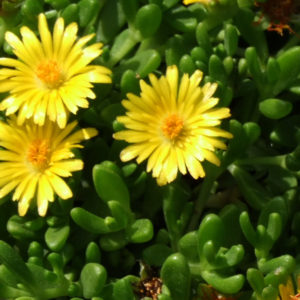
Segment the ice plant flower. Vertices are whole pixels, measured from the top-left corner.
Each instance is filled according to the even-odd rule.
[[[217,84],[206,83],[203,87],[199,86],[203,73],[199,70],[195,71],[190,78],[188,74],[184,74],[179,84],[178,68],[174,65],[167,67],[166,76],[162,76],[158,79],[153,73],[149,75],[151,86],[140,79],[141,95],[137,96],[133,94],[127,94],[128,99],[122,101],[123,106],[127,109],[126,116],[118,116],[116,120],[122,123],[127,128],[114,134],[114,139],[124,140],[130,144],[120,153],[121,161],[128,161],[135,158],[139,164],[148,158],[147,167],[147,172],[152,171],[153,178],[157,178],[158,184],[162,185],[172,182],[176,177],[179,170],[183,174],[189,172],[195,179],[206,176],[201,162],[206,160],[216,165],[221,163],[214,153],[215,149],[226,149],[226,144],[217,137],[232,138],[232,134],[216,127],[221,124],[221,119],[229,117],[230,113],[229,108],[213,108],[220,101],[212,96],[217,88]]]
[[[12,118],[6,122],[0,121],[0,145],[2,148],[0,151],[0,199],[14,190],[12,197],[12,201],[18,201],[18,211],[21,216],[25,215],[32,201],[36,200],[39,215],[43,216],[47,213],[48,202],[53,202],[56,194],[63,199],[67,199],[72,197],[72,191],[61,177],[70,177],[74,171],[82,170],[83,166],[83,162],[79,159],[74,158],[73,148],[78,148],[82,147],[79,143],[96,135],[97,131],[91,128],[76,130],[77,121],[68,124],[64,129],[59,128],[57,123],[50,121],[46,119],[44,126],[40,126],[34,123],[32,119],[26,121],[22,126],[18,125],[16,117],[12,115]]]
[[[289,277],[286,283],[287,284],[280,284],[279,287],[279,293],[280,297],[277,297],[277,300],[299,300],[300,298],[300,293],[296,294],[297,293],[294,288],[293,282],[291,277]],[[299,276],[298,278],[298,282],[300,280]],[[300,292],[299,290],[298,292]]]
[[[93,34],[77,39],[78,27],[76,23],[71,23],[65,28],[63,18],[58,18],[54,26],[53,34],[50,33],[45,15],[41,13],[38,17],[38,28],[41,40],[26,26],[21,27],[20,31],[22,39],[19,39],[13,32],[6,32],[5,39],[12,48],[18,59],[0,57],[0,65],[4,66],[0,71],[0,92],[9,92],[8,96],[0,103],[0,110],[6,110],[6,116],[18,112],[17,123],[22,124],[26,119],[33,118],[35,124],[43,125],[47,115],[51,121],[56,121],[61,129],[66,126],[68,112],[76,114],[78,107],[87,108],[89,104],[87,98],[94,99],[96,96],[91,89],[93,87],[92,83],[111,83],[110,70],[102,66],[88,64],[102,53],[102,43],[97,43],[84,47],[93,37]]]

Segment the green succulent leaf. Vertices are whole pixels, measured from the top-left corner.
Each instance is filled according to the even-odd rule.
[[[78,4],[79,6],[79,25],[82,27],[84,27],[88,25],[88,23],[93,22],[94,22],[100,10],[101,6],[101,1],[95,0],[80,0]]]
[[[143,243],[149,241],[153,236],[153,226],[150,220],[148,219],[141,219],[137,220],[132,224],[128,230],[127,234],[128,234],[130,242],[135,243]]]
[[[135,25],[136,29],[138,29],[141,34],[143,38],[147,38],[153,35],[158,29],[160,25],[162,17],[162,13],[160,8],[158,5],[154,4],[149,4],[140,8],[137,13],[135,19]]]
[[[247,271],[247,279],[252,288],[257,294],[261,294],[265,286],[264,282],[264,278],[262,272],[258,270],[253,268],[249,268]]]
[[[123,224],[127,223],[123,220],[120,225],[115,219],[115,218],[109,216],[105,218],[102,218],[88,211],[83,208],[77,207],[76,207],[71,210],[71,216],[74,222],[89,232],[100,234],[117,231],[125,227],[121,224]],[[122,217],[126,218],[126,214]],[[118,209],[120,208],[118,205]]]
[[[104,6],[100,13],[99,21],[96,33],[96,40],[106,43],[111,42],[115,38],[126,21],[126,17],[121,5],[120,1],[106,1]]]
[[[158,51],[152,49],[148,49],[137,53],[136,55],[131,58],[120,64],[120,66],[117,71],[119,72],[117,73],[122,73],[129,69],[130,69],[134,70],[136,75],[134,76],[137,78],[143,78],[149,74],[150,73],[156,70],[156,68],[160,65],[161,61],[161,57]]]
[[[228,167],[229,171],[235,179],[243,195],[250,206],[257,210],[262,209],[266,204],[269,200],[269,196],[266,190],[254,179],[252,175],[251,175],[245,170],[237,165],[233,164]]]
[[[95,242],[90,242],[87,247],[85,252],[86,260],[89,263],[99,263],[101,259],[101,254],[100,250],[98,246]]]
[[[127,20],[129,23],[130,25],[133,21],[134,22],[138,8],[138,1],[136,0],[121,0],[120,2],[122,6],[122,9],[125,15]]]
[[[60,251],[64,246],[69,236],[70,230],[70,226],[68,225],[62,225],[64,226],[56,227],[49,227],[46,232],[45,235],[45,241],[50,250],[55,251]]]
[[[190,14],[189,10],[183,6],[174,6],[176,7],[170,9],[166,15],[166,19],[169,24],[180,32],[189,32],[194,31],[197,25],[197,20],[194,16]]]
[[[234,294],[238,292],[243,287],[244,281],[244,276],[240,274],[227,277],[219,275],[219,274],[213,271],[203,271],[202,274],[203,278],[207,281],[206,282],[210,284],[219,291],[223,293],[232,294]]]
[[[164,263],[161,270],[161,277],[164,283],[170,291],[173,300],[188,300],[190,293],[191,277],[189,267],[187,262],[184,256],[179,253],[175,253],[168,257]]]
[[[49,3],[53,8],[58,10],[61,9],[65,8],[66,6],[70,4],[70,1],[68,0],[45,0],[45,3]]]
[[[128,209],[130,200],[129,196],[129,192],[126,185],[123,180],[121,176],[121,171],[114,163],[109,161],[106,161],[94,166],[93,171],[93,178],[96,190],[100,198],[106,202],[113,200],[118,201],[123,207]]]
[[[214,242],[214,246],[218,248],[223,245],[225,238],[225,229],[220,218],[217,215],[213,214],[208,214],[202,221],[199,228],[198,233],[198,247],[199,255],[200,259],[202,259],[204,254],[203,252],[204,246],[208,241],[212,241]]]
[[[4,265],[15,277],[20,283],[22,283],[29,288],[29,289],[34,290],[35,286],[35,283],[33,278],[28,268],[21,257],[20,256],[10,245],[3,241],[0,241],[0,263]]]
[[[224,40],[224,44],[227,54],[227,55],[232,56],[234,55],[237,49],[238,45],[238,32],[235,26],[231,24],[227,24],[225,28]]]
[[[171,248],[163,244],[156,244],[152,245],[143,250],[142,256],[146,263],[152,266],[161,267],[164,262],[167,258],[169,256],[173,253],[172,252]]]
[[[43,2],[39,0],[25,0],[22,5],[21,9],[21,13],[26,17],[28,18],[32,18],[34,17],[43,11]]]
[[[129,276],[122,279],[116,281],[113,286],[113,299],[116,300],[120,299],[129,300],[134,300],[136,299],[132,288],[132,280]]]
[[[73,22],[77,22],[78,20],[78,13],[79,7],[78,9],[78,4],[74,3],[72,3],[63,9],[61,16],[64,20],[66,24],[69,24]]]
[[[101,237],[100,240],[100,244],[101,248],[105,251],[115,251],[120,249],[124,247],[128,242],[126,235],[124,231],[118,231],[120,232],[112,233],[108,234]]]
[[[198,236],[197,231],[193,231],[186,234],[179,240],[178,247],[179,251],[187,258],[189,262],[198,262],[199,260],[198,247]]]
[[[279,79],[274,88],[274,95],[278,94],[293,83],[297,77],[300,71],[300,64],[298,58],[300,54],[300,48],[299,46],[295,46],[285,51],[277,58],[277,62],[280,70],[280,75]]]
[[[279,99],[271,98],[272,99],[267,99],[262,101],[259,105],[259,109],[262,114],[268,118],[277,120],[287,116],[292,110],[293,106],[290,102]]]
[[[90,298],[94,297],[99,296],[103,288],[107,278],[107,274],[106,270],[102,265],[95,263],[87,263],[83,268],[80,275],[80,281],[82,286],[84,298]]]

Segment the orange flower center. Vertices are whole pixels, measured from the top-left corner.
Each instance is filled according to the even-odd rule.
[[[35,169],[39,171],[43,170],[47,167],[49,162],[50,150],[48,142],[46,140],[42,140],[36,139],[38,140],[33,141],[30,146],[28,150],[27,157],[27,161],[31,163],[31,164]]]
[[[172,140],[176,138],[181,133],[183,126],[183,120],[175,114],[172,114],[165,118],[163,122],[162,129],[163,133],[167,138]]]
[[[51,61],[41,63],[38,65],[36,73],[38,78],[49,88],[56,88],[60,86],[62,82],[62,76],[61,71],[59,67],[55,61]]]

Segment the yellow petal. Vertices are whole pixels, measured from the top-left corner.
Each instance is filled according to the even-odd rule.
[[[78,108],[75,101],[73,99],[71,95],[70,96],[71,90],[69,89],[62,88],[59,90],[59,94],[64,104],[68,109],[70,111],[74,114],[76,114],[78,110]]]
[[[71,198],[73,195],[72,191],[71,190],[64,180],[63,180],[58,176],[48,171],[47,171],[46,175],[51,185],[55,192],[60,198],[65,199]]]
[[[204,102],[210,99],[211,97],[215,92],[217,88],[217,84],[215,83],[207,83],[202,87],[203,95],[204,95],[203,100]]]
[[[140,154],[142,149],[144,149],[143,145],[131,145],[122,150],[120,154],[120,159],[124,162],[126,162],[130,160],[135,158],[136,157]]]
[[[58,98],[57,98],[55,102],[56,107],[57,117],[56,115],[57,122],[60,128],[64,128],[66,125],[67,121],[67,117],[66,112],[64,106],[60,97]]]
[[[47,201],[52,202],[54,201],[54,191],[49,181],[47,176],[45,175],[40,176],[39,185],[38,189],[40,190],[40,199],[46,199]],[[40,200],[42,201],[44,200]],[[38,203],[39,205],[39,202]]]
[[[56,90],[54,90],[49,93],[48,95],[49,99],[48,102],[47,111],[47,115],[51,121],[55,122],[56,120],[57,113],[56,109],[56,105],[55,102],[57,97],[59,97]]]
[[[214,153],[210,151],[205,149],[201,149],[201,151],[198,151],[203,155],[206,160],[217,166],[220,166],[220,161],[219,159]]]
[[[210,0],[183,0],[183,4],[187,5],[195,3],[199,3],[208,4]]]
[[[67,124],[67,126],[56,135],[54,140],[53,143],[53,147],[56,148],[57,148],[62,141],[72,132],[77,125],[78,124],[77,121],[73,121],[73,122]]]
[[[23,179],[17,187],[13,195],[13,201],[19,200],[27,187],[30,181],[32,180],[33,176],[30,174]]]
[[[94,137],[98,135],[98,131],[96,129],[92,128],[85,128],[80,130],[79,130],[74,133],[68,137],[68,139],[69,143],[74,144],[81,142],[83,140],[87,140]]]
[[[105,83],[111,83],[112,81],[112,80],[110,76],[112,72],[108,68],[101,66],[89,66],[87,70],[83,70],[84,73],[85,71],[88,75],[88,78],[90,82]]]
[[[150,156],[157,147],[158,146],[157,143],[146,143],[143,145],[143,149],[141,149],[140,154],[138,156],[136,161],[140,164],[142,162]]]
[[[194,179],[198,179],[200,177],[204,177],[205,175],[205,173],[202,166],[200,162],[192,156],[191,155],[187,155],[185,158],[186,165],[189,172],[192,176]]]
[[[293,285],[291,277],[289,277],[286,283],[287,284],[280,284],[279,287],[279,292],[282,300],[290,300],[291,298],[291,296],[295,295],[295,291]]]
[[[54,198],[53,195],[53,190],[46,176],[44,175],[42,175],[39,181],[38,189],[37,200],[38,212],[40,216],[45,216],[47,211],[48,205],[48,201],[52,202]]]
[[[228,118],[230,115],[230,110],[227,108],[218,108],[216,109],[211,109],[211,110],[207,112],[202,114],[202,118],[206,120],[207,119],[219,119]]]
[[[199,70],[196,70],[192,75],[190,78],[190,83],[193,88],[196,88],[200,83],[203,77],[203,72]]]
[[[188,74],[184,74],[181,79],[179,87],[178,98],[178,104],[180,105],[184,102],[186,98],[186,94],[188,90],[190,82],[188,76]]]
[[[24,26],[20,29],[20,32],[22,36],[24,45],[31,56],[33,58],[34,57],[36,61],[39,61],[45,59],[45,56],[41,43],[36,36],[28,27]],[[34,62],[32,58],[31,63],[34,65]]]
[[[177,162],[178,166],[180,172],[184,175],[186,174],[186,168],[184,159],[184,155],[183,150],[179,149],[181,148],[176,147],[175,149],[177,158]]]
[[[233,135],[230,133],[221,129],[213,127],[214,128],[205,128],[201,127],[203,128],[198,128],[193,131],[197,133],[198,134],[205,135],[211,137],[223,137],[228,139],[233,138]]]
[[[76,40],[77,36],[78,27],[76,23],[70,23],[66,28],[64,32],[61,44],[59,53],[58,54],[58,61],[60,61],[64,62],[68,56],[71,48]]]
[[[166,159],[168,159],[168,156],[170,152],[170,146],[168,145],[163,145],[159,147],[153,152],[148,161],[147,168],[147,172],[148,172],[153,169],[153,175],[154,177],[158,177],[163,167],[163,165]]]
[[[8,31],[8,32],[5,33],[5,38],[8,44],[13,48],[16,55],[25,63],[30,65],[32,61],[32,58],[25,47],[24,46],[21,40],[13,33]]]
[[[55,23],[53,33],[53,57],[57,59],[59,51],[61,46],[64,30],[64,19],[59,17]]]
[[[29,202],[24,200],[25,201],[20,200],[18,203],[18,213],[21,217],[25,216],[28,210],[29,206]]]
[[[78,171],[83,169],[83,162],[80,160],[71,160],[69,161],[65,161],[57,162],[48,170],[53,173],[54,173],[59,176],[64,177],[69,177],[73,174],[70,172]]]
[[[33,118],[35,123],[41,126],[44,124],[47,110],[48,101],[48,97],[44,97],[37,105],[36,109],[34,113],[34,118]]]
[[[166,178],[168,183],[169,183],[175,180],[177,175],[178,169],[178,165],[177,161],[176,152],[172,149],[171,149],[164,165],[163,166],[163,172],[166,173]]]
[[[1,92],[6,92],[14,88],[16,84],[13,82],[9,82],[6,80],[2,81],[0,81],[0,92],[3,93]],[[5,109],[4,106],[5,105],[1,103],[1,108],[0,108],[1,110]]]
[[[12,191],[20,182],[20,180],[13,180],[11,181],[7,184],[2,187],[0,191],[0,198],[2,198]]]
[[[47,22],[46,17],[44,14],[40,14],[38,17],[38,27],[40,35],[43,48],[46,57],[51,57],[52,55],[53,48],[52,41],[52,37],[50,32],[48,26]]]
[[[140,132],[128,130],[123,130],[125,131],[121,131],[114,134],[114,138],[117,139],[121,139],[126,141],[129,143],[138,143],[150,141],[148,140],[151,139],[152,135],[150,133],[146,132]]]
[[[33,176],[35,177],[31,178],[18,204],[18,211],[20,216],[24,216],[29,208],[30,202],[34,196],[35,194],[38,180],[38,176]]]
[[[167,68],[166,75],[167,80],[170,87],[171,94],[172,98],[177,99],[178,80],[178,69],[176,65],[172,65]]]

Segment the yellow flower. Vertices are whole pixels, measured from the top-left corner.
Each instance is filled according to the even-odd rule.
[[[286,283],[287,284],[280,284],[279,287],[279,291],[280,297],[277,297],[277,300],[299,300],[300,298],[300,293],[296,295],[296,292],[294,288],[293,282],[291,277],[289,277]],[[299,277],[298,280],[299,282]]]
[[[202,78],[202,72],[198,70],[189,78],[188,74],[184,74],[178,87],[178,70],[176,66],[169,66],[165,75],[158,78],[154,74],[149,75],[151,85],[146,84],[143,80],[140,81],[141,93],[140,97],[133,94],[127,94],[128,99],[121,102],[127,110],[126,116],[121,116],[116,119],[125,125],[127,129],[114,134],[114,139],[124,140],[131,144],[122,151],[120,155],[122,161],[128,161],[134,158],[140,163],[148,158],[147,172],[152,171],[153,177],[157,178],[158,184],[162,185],[172,182],[176,177],[179,170],[184,175],[188,172],[196,179],[206,175],[200,162],[207,160],[216,165],[221,163],[214,153],[215,149],[226,149],[226,145],[217,137],[232,138],[231,133],[215,127],[221,123],[221,119],[229,117],[230,113],[228,108],[212,108],[218,103],[218,99],[212,96],[218,85],[209,83],[200,88],[199,84]]]
[[[97,131],[91,128],[73,131],[78,122],[73,122],[67,125],[64,129],[60,129],[56,123],[46,120],[44,126],[39,126],[33,123],[32,119],[25,122],[23,126],[17,125],[16,117],[14,115],[7,123],[0,121],[0,146],[3,147],[0,151],[0,199],[15,189],[12,198],[13,201],[18,201],[18,211],[21,216],[25,215],[32,200],[36,198],[39,215],[44,216],[47,212],[48,202],[54,202],[54,192],[63,199],[67,199],[72,197],[72,191],[61,177],[70,177],[72,172],[83,169],[83,162],[79,159],[75,159],[72,149],[82,147],[79,143],[96,135]]]
[[[75,115],[79,107],[87,108],[89,104],[86,98],[94,99],[96,95],[92,92],[93,83],[111,83],[110,70],[102,66],[88,64],[102,53],[102,43],[97,43],[84,48],[85,44],[93,38],[93,33],[77,40],[78,27],[76,23],[72,23],[65,28],[63,18],[58,18],[54,26],[53,35],[49,31],[45,14],[40,14],[38,18],[38,26],[41,42],[28,27],[24,26],[20,29],[22,40],[11,32],[6,32],[5,37],[6,41],[13,49],[18,59],[6,58],[0,58],[0,65],[6,66],[0,70],[0,92],[11,92],[0,104],[0,110],[6,110],[6,116],[18,112],[17,122],[20,126],[27,119],[33,117],[34,123],[43,125],[47,114],[50,120],[57,122],[60,128],[66,127],[68,110]]]
[[[211,2],[213,1],[211,0],[183,0],[183,4],[186,5],[192,4],[195,3],[201,3],[207,5]]]

